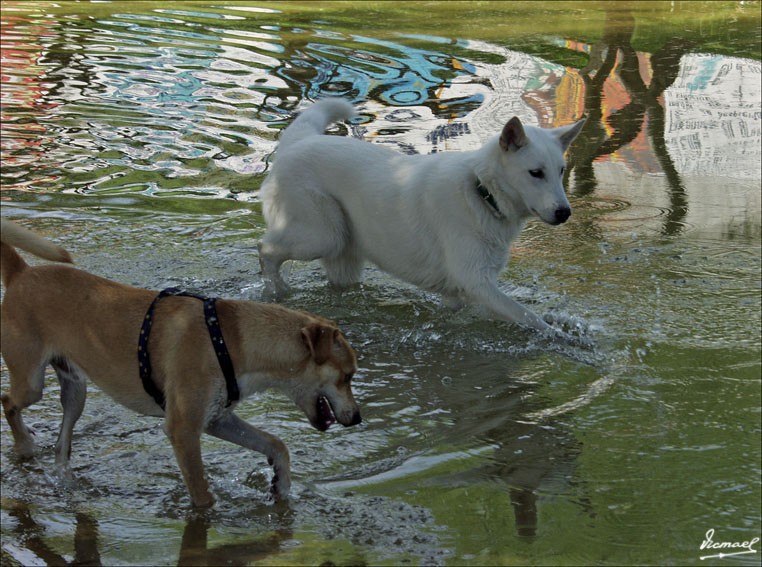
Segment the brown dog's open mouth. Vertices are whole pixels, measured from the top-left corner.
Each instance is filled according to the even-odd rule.
[[[317,402],[317,416],[315,422],[315,427],[321,431],[327,430],[332,424],[337,422],[327,398],[323,396],[319,396]]]

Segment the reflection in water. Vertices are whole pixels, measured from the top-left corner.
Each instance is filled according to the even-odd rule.
[[[581,206],[597,200],[617,209],[574,220],[598,230],[602,221],[635,204],[662,210],[657,229],[664,235],[681,235],[708,198],[725,199],[725,192],[706,187],[716,179],[757,178],[760,154],[759,61],[699,53],[691,42],[680,38],[652,42],[653,52],[643,51],[639,25],[625,5],[609,11],[598,39],[530,36],[526,44],[549,44],[586,61],[577,68],[484,41],[416,35],[371,34],[255,6],[209,7],[197,2],[179,10],[128,2],[87,6],[88,14],[52,17],[43,3],[2,16],[2,187],[15,215],[38,209],[60,215],[58,203],[72,207],[66,219],[104,221],[95,237],[75,227],[89,254],[103,242],[113,243],[114,256],[93,254],[108,276],[158,288],[172,277],[228,295],[256,282],[247,242],[261,230],[256,194],[281,129],[307,102],[323,96],[343,96],[361,104],[361,119],[335,130],[412,153],[476,149],[513,114],[530,124],[558,127],[587,114],[589,122],[569,153],[568,184]],[[614,497],[600,498],[581,477],[583,443],[569,412],[583,409],[609,385],[597,358],[571,370],[553,356],[538,362],[523,336],[427,311],[430,301],[382,279],[367,278],[371,300],[356,288],[335,307],[307,269],[297,277],[308,291],[292,300],[292,307],[343,314],[363,351],[362,399],[370,417],[361,431],[316,438],[294,425],[293,414],[270,401],[250,407],[253,419],[273,420],[293,448],[298,494],[268,534],[235,536],[236,544],[209,543],[240,515],[255,524],[268,515],[256,483],[269,484],[249,456],[217,450],[210,461],[226,510],[217,515],[192,515],[173,530],[163,561],[185,564],[243,564],[280,559],[302,543],[288,539],[316,537],[310,550],[349,541],[356,555],[338,555],[346,560],[413,557],[432,564],[461,544],[447,538],[485,540],[478,532],[499,525],[488,537],[537,546],[536,536],[559,525],[542,500],[562,493],[574,518],[603,516]],[[88,409],[99,417],[81,434],[82,468],[75,471],[87,508],[77,505],[63,536],[34,509],[3,499],[3,533],[18,560],[51,564],[100,564],[105,558],[130,559],[129,552],[113,550],[109,524],[116,499],[136,507],[123,515],[159,534],[166,508],[186,513],[173,487],[181,486],[172,456],[157,458],[162,441],[122,447],[123,424],[112,418],[111,402],[89,398]],[[716,282],[751,280],[746,265],[728,270],[722,255],[689,268],[657,244],[614,259],[588,253],[594,260],[562,259],[549,270],[566,271],[563,282],[602,302],[605,322],[615,319],[677,320],[695,335],[696,325],[683,319],[696,295],[684,294],[668,303],[669,285],[715,282],[725,302],[738,302],[745,318],[759,303]],[[44,511],[61,505],[60,491],[39,491],[32,476],[18,483],[7,480],[28,471],[4,459],[3,487],[17,500],[34,499]],[[215,230],[230,245],[204,257],[202,233],[235,207],[255,219],[233,230]],[[654,281],[655,296],[618,297],[632,292],[616,278],[654,278],[657,264],[680,275]],[[626,401],[633,405],[654,395],[660,371],[644,364],[642,381]],[[759,236],[759,201],[749,200],[741,236]],[[476,518],[490,520],[454,535],[435,531]],[[625,179],[628,174],[656,177],[651,194]],[[674,340],[643,334],[630,322],[625,341]],[[523,298],[546,306],[548,290],[534,286]],[[128,455],[140,453],[118,472],[107,455]],[[39,410],[42,424],[59,410],[48,404]],[[614,443],[609,455],[629,454],[633,446]],[[194,260],[173,258],[167,240]],[[628,434],[650,431],[651,423],[634,423]],[[389,499],[376,496],[387,487],[379,478],[392,478]],[[741,247],[739,265],[758,258]],[[590,423],[605,430],[618,415]],[[124,222],[125,211],[138,212],[139,223]],[[477,353],[460,364],[450,359],[464,353]],[[124,266],[131,252],[142,267]],[[659,422],[672,411],[657,404]],[[526,247],[538,253],[542,243],[533,239]],[[454,376],[456,384],[444,389],[440,381]],[[658,303],[656,316],[640,304]],[[652,355],[638,345],[639,362]],[[716,215],[727,225],[734,213]],[[39,434],[53,438],[55,425]],[[130,535],[141,528],[118,526]],[[750,368],[743,360],[732,372]],[[452,512],[472,505],[468,515]]]
[[[20,16],[4,15],[2,25],[3,38],[0,101],[3,110],[0,123],[0,146],[2,150],[4,186],[7,179],[13,179],[13,186],[21,189],[56,180],[53,176],[37,171],[34,176],[21,177],[44,156],[45,149],[53,146],[52,133],[39,118],[51,112],[55,104],[46,100],[46,94],[51,85],[45,79],[45,68],[42,62],[45,50],[43,44],[58,36],[56,21],[41,21],[35,22]]]
[[[30,508],[22,503],[3,503],[15,525],[13,531],[17,535],[19,543],[35,556],[30,557],[25,550],[22,557],[15,557],[19,561],[29,564],[41,560],[47,565],[81,565],[85,566],[102,564],[98,548],[98,535],[97,522],[87,514],[81,513],[75,513],[74,554],[73,559],[68,559],[52,548],[46,541],[45,528],[36,522]]]
[[[18,32],[24,43],[39,41],[40,46],[6,70],[9,83],[21,82],[5,102],[13,113],[19,113],[32,97],[35,107],[29,109],[38,130],[56,133],[56,140],[39,159],[33,176],[19,168],[4,170],[4,186],[19,188],[29,183],[27,176],[52,189],[52,181],[66,190],[82,191],[204,194],[224,196],[254,189],[248,175],[263,173],[278,132],[303,100],[337,95],[356,101],[374,101],[383,106],[412,106],[429,108],[434,116],[459,117],[482,102],[479,95],[445,99],[438,95],[457,75],[468,74],[473,65],[447,54],[361,36],[265,26],[253,31],[235,19],[228,23],[231,28],[193,24],[172,16],[115,14],[106,20],[78,19],[68,23],[64,34],[55,21],[45,22],[51,29],[39,34],[36,20],[11,19],[8,32]],[[29,164],[23,137],[4,119],[8,163]],[[73,51],[70,45],[84,40],[90,43],[86,52]],[[195,14],[207,20],[209,14]]]
[[[549,519],[538,512],[539,495],[577,493],[574,500],[581,513],[592,515],[592,508],[585,494],[573,481],[581,448],[574,434],[562,420],[551,418],[524,420],[549,404],[539,393],[543,386],[528,377],[541,372],[544,380],[575,380],[574,373],[587,366],[570,364],[565,370],[546,371],[546,356],[529,352],[522,355],[495,354],[492,348],[443,360],[428,350],[448,350],[451,337],[444,336],[433,342],[414,336],[407,339],[417,345],[401,345],[396,349],[380,343],[365,348],[367,381],[374,385],[362,392],[370,423],[379,419],[372,408],[386,405],[397,410],[382,418],[392,439],[390,446],[400,445],[397,451],[383,459],[360,460],[354,467],[320,482],[335,492],[388,487],[389,493],[427,493],[435,500],[445,500],[447,508],[470,509],[490,520],[490,524],[481,528],[491,537],[505,539],[507,529],[522,537],[536,536]],[[486,338],[469,326],[468,333],[475,344]],[[475,488],[485,483],[495,489],[485,492]],[[434,327],[442,330],[442,321]]]
[[[435,116],[451,117],[465,115],[470,108],[478,107],[482,100],[480,96],[442,100],[437,94],[449,85],[456,76],[470,71],[474,67],[467,62],[457,60],[445,54],[361,36],[343,37],[334,33],[332,39],[352,42],[352,47],[307,41],[303,44],[298,38],[289,44],[280,59],[280,65],[271,72],[285,79],[287,96],[292,97],[297,93],[296,101],[317,99],[326,96],[340,96],[354,102],[375,101],[385,106],[423,106],[429,108]],[[449,108],[455,106],[457,115]]]
[[[529,537],[537,535],[540,519],[537,508],[538,491],[561,493],[569,490],[579,452],[578,443],[570,432],[558,424],[540,426],[516,421],[517,410],[508,411],[502,404],[508,401],[499,396],[490,409],[480,416],[489,427],[480,432],[480,437],[495,445],[495,449],[489,463],[466,473],[466,477],[480,477],[498,480],[507,487],[507,494],[502,498],[493,498],[482,504],[500,514],[500,508],[512,508],[517,535]],[[515,392],[511,396],[524,396],[532,392]],[[457,484],[457,477],[445,480]]]
[[[759,113],[749,112],[735,127],[712,106],[695,111],[687,121],[667,103],[683,109],[687,97],[668,93],[684,66],[692,43],[675,37],[650,54],[632,48],[635,18],[619,5],[608,11],[601,40],[593,44],[558,39],[559,47],[583,53],[589,62],[581,69],[565,67],[526,54],[475,41],[414,37],[394,41],[320,28],[275,26],[277,13],[259,12],[256,19],[232,13],[161,10],[143,14],[115,13],[97,18],[72,18],[63,26],[53,18],[7,17],[2,30],[12,48],[3,52],[3,188],[33,187],[64,191],[251,198],[264,174],[280,130],[306,101],[338,95],[363,104],[363,113],[356,132],[409,153],[473,149],[495,134],[500,123],[512,114],[544,126],[557,126],[587,115],[586,129],[571,148],[568,172],[575,194],[582,199],[598,192],[596,165],[612,159],[649,172],[663,171],[669,200],[661,232],[674,235],[684,227],[689,204],[682,172],[697,149],[741,139],[748,159],[759,159]],[[728,80],[749,89],[749,76],[738,78],[722,68],[737,65],[728,57],[715,57],[711,83],[719,91]],[[727,97],[726,108],[747,108],[755,92],[741,92]],[[692,130],[710,128],[721,122],[725,141],[697,135]],[[733,167],[723,157],[729,150],[700,161],[710,168]],[[685,88],[696,90],[707,69],[696,69],[699,78]]]
[[[496,516],[503,516],[505,508],[512,508],[516,533],[521,536],[531,537],[537,534],[540,520],[537,508],[538,490],[559,494],[569,490],[579,452],[579,443],[561,422],[549,421],[541,424],[519,421],[518,417],[527,414],[527,410],[536,404],[536,386],[502,376],[483,386],[491,393],[486,399],[481,390],[463,392],[458,405],[452,408],[455,426],[464,430],[461,434],[490,444],[494,449],[487,464],[439,480],[445,485],[469,485],[462,478],[486,478],[498,480],[508,488],[504,498],[493,498],[481,504]]]
[[[471,149],[495,133],[495,125],[511,115],[518,115],[522,120],[548,127],[563,125],[586,115],[589,119],[568,153],[569,166],[564,174],[572,193],[582,204],[596,198],[637,199],[642,205],[652,200],[656,208],[663,201],[645,185],[642,192],[627,190],[633,185],[631,177],[662,176],[667,197],[660,229],[661,234],[678,235],[689,223],[689,206],[714,191],[707,177],[741,179],[760,175],[751,164],[760,164],[760,62],[717,56],[697,56],[689,53],[696,48],[693,42],[679,37],[669,39],[651,54],[633,49],[635,21],[628,8],[618,5],[608,8],[601,40],[593,44],[562,40],[558,44],[587,55],[587,65],[577,70],[479,42],[469,42],[469,47],[505,56],[505,64],[476,67],[475,75],[493,87],[484,91],[485,103],[468,115],[469,125],[477,138],[452,149]],[[759,219],[759,204],[752,202],[737,203],[752,224]],[[717,217],[707,219],[703,210],[695,212],[693,223],[716,224]],[[692,198],[684,175],[691,175]]]
[[[64,565],[79,566],[102,565],[99,544],[98,522],[90,515],[83,512],[75,512],[74,517],[75,528],[73,541],[74,557],[70,558],[54,549],[48,542],[45,526],[36,521],[32,510],[23,503],[3,503],[14,525],[13,532],[27,551],[20,552],[15,559],[24,563],[37,563],[41,560],[46,565]],[[208,546],[208,532],[213,523],[205,514],[192,512],[186,520],[177,561],[177,565],[250,565],[278,552],[282,542],[289,539],[292,535],[288,530],[283,530],[264,536],[234,543]]]
[[[287,532],[279,532],[253,541],[213,546],[208,548],[208,532],[213,523],[201,514],[194,514],[187,521],[183,532],[177,566],[192,565],[251,565],[254,561],[259,561],[277,552],[281,546],[281,542],[290,538],[291,534]]]
[[[566,179],[575,172],[575,193],[581,197],[595,192],[596,184],[593,162],[602,157],[610,155],[633,142],[646,124],[652,150],[667,178],[670,200],[670,206],[662,232],[667,235],[677,234],[682,228],[688,205],[685,189],[668,151],[664,138],[665,134],[664,108],[660,99],[664,91],[675,81],[681,58],[692,45],[678,37],[667,43],[650,56],[651,83],[647,87],[641,75],[641,57],[631,46],[636,21],[629,12],[617,10],[615,17],[609,12],[601,41],[590,47],[590,63],[580,71],[585,84],[584,107],[589,118],[580,136],[581,142],[573,145],[569,153]],[[604,119],[604,89],[616,66],[619,80],[630,99],[622,108],[612,112]]]

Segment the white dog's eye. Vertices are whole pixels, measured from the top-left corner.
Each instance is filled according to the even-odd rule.
[[[542,169],[532,169],[534,170],[529,170],[530,175],[535,178],[541,179],[544,178],[544,173]]]
[[[561,167],[560,172],[560,176],[563,176],[565,169],[565,167]]]

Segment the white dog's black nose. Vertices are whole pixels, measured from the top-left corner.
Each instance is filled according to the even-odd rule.
[[[555,224],[561,224],[565,222],[571,215],[571,211],[569,207],[562,207],[555,210]]]

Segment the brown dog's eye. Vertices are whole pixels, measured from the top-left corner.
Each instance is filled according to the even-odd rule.
[[[347,383],[348,383],[352,380],[354,373],[355,372],[351,372],[347,374],[346,374],[344,378],[344,382]]]

